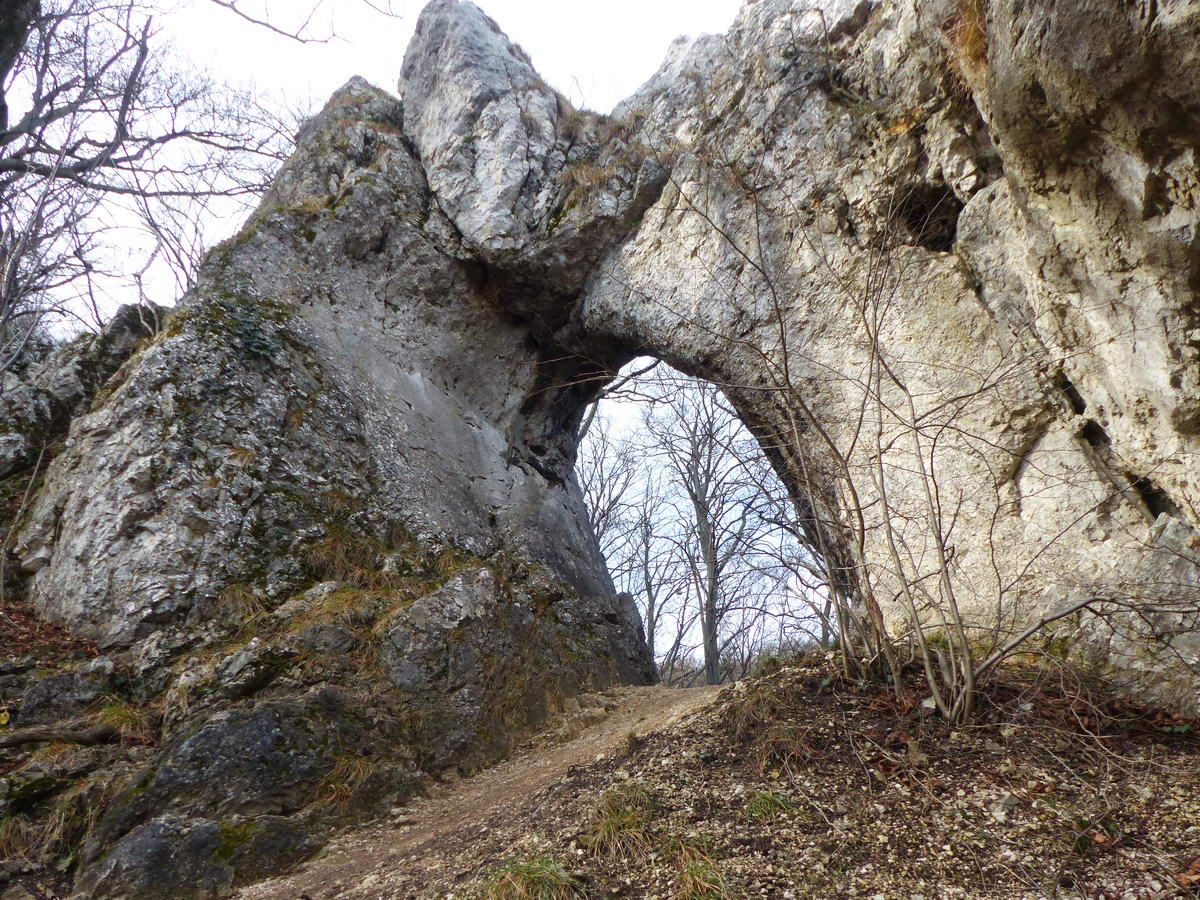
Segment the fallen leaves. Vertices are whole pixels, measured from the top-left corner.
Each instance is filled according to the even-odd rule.
[[[1187,888],[1200,885],[1200,856],[1197,856],[1181,871],[1174,876],[1177,883],[1182,887]]]

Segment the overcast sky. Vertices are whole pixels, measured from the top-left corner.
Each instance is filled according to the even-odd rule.
[[[478,4],[529,53],[542,76],[576,103],[606,112],[631,93],[656,71],[674,37],[727,30],[743,0],[483,0]],[[322,45],[302,46],[240,21],[226,11],[205,2],[185,3],[179,11],[160,21],[186,55],[231,81],[252,81],[270,91],[282,91],[297,100],[322,101],[355,73],[386,89],[394,90],[403,54],[423,3],[418,0],[392,0],[401,17],[392,20],[374,12],[360,0],[326,0],[327,16],[313,26],[320,33],[332,23],[339,37]],[[297,0],[249,0],[270,13],[274,21],[285,22],[307,3]]]

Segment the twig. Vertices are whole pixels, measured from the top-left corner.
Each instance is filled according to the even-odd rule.
[[[65,726],[34,726],[0,735],[0,749],[40,742],[67,743],[88,746],[111,742],[120,735],[119,729],[108,724],[87,725],[84,720]]]

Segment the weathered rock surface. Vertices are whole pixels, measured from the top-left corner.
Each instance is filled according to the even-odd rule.
[[[109,379],[134,352],[139,344],[159,330],[165,310],[151,305],[121,307],[100,333],[83,335],[68,344],[45,353],[28,354],[36,360],[17,371],[4,372],[0,386],[0,421],[4,430],[0,435],[0,479],[35,463],[42,449],[64,435],[72,418],[86,407]]]
[[[1033,16],[1019,4],[829,3],[821,13],[780,2],[748,3],[728,37],[680,45],[661,73],[617,113],[644,122],[640,133],[651,147],[670,136],[686,145],[667,187],[636,233],[600,265],[581,303],[585,331],[660,354],[679,367],[722,383],[804,499],[845,524],[861,509],[865,559],[858,578],[898,621],[905,581],[933,625],[953,592],[975,626],[1011,635],[1033,620],[1091,599],[1110,601],[1058,623],[1077,646],[1135,691],[1194,711],[1198,705],[1200,562],[1196,485],[1198,440],[1192,423],[1200,356],[1195,342],[1197,217],[1193,166],[1198,90],[1194,45],[1200,7],[1183,2],[1162,15],[1104,3],[1055,3]],[[950,585],[926,587],[941,567],[939,545],[946,550]],[[1172,88],[1159,94],[1157,72],[1170,70]],[[936,472],[937,496],[925,493]]]
[[[847,586],[876,598],[898,624],[906,584],[931,625],[952,591],[978,633],[1000,638],[1083,600],[1105,601],[1106,618],[1080,611],[1058,623],[1059,634],[1140,693],[1196,711],[1200,582],[1200,363],[1195,148],[1200,128],[1196,2],[1140,8],[1090,0],[1057,1],[1034,17],[1020,4],[831,0],[819,10],[778,0],[748,2],[728,36],[677,42],[662,70],[610,118],[572,110],[483,12],[461,0],[435,0],[422,15],[401,72],[402,102],[355,79],[300,134],[297,152],[241,234],[214,251],[173,319],[72,423],[66,447],[50,466],[14,549],[40,613],[102,643],[144,696],[163,700],[162,748],[111,804],[84,851],[79,885],[94,897],[215,894],[298,858],[369,798],[403,798],[439,769],[485,763],[578,690],[653,677],[633,610],[614,594],[571,475],[579,413],[621,364],[646,352],[721,385],[764,444]]]
[[[1005,635],[1090,600],[1092,609],[1063,618],[1056,629],[1136,691],[1195,711],[1200,653],[1200,539],[1197,509],[1197,235],[1195,152],[1200,90],[1194,46],[1200,7],[1184,2],[1161,14],[1083,0],[1054,4],[1033,20],[1018,4],[831,2],[818,9],[772,0],[747,3],[729,35],[677,42],[662,70],[564,161],[562,111],[514,47],[469,4],[442,0],[427,7],[404,68],[405,122],[439,203],[476,259],[508,273],[582,289],[554,322],[557,342],[606,363],[647,352],[726,387],[862,593],[874,595],[902,628],[904,585],[931,625],[954,598],[976,627]],[[620,242],[582,275],[561,222],[583,232],[596,211],[622,207],[635,181],[659,191]],[[571,260],[566,276],[543,262],[556,246]],[[863,552],[838,551],[859,533]]]
[[[16,551],[31,577],[30,592],[47,615],[109,645],[127,645],[166,624],[209,619],[217,595],[231,583],[247,583],[280,602],[308,579],[299,557],[340,516],[383,539],[394,525],[488,556],[503,547],[519,548],[548,564],[584,594],[612,594],[611,582],[585,525],[577,493],[568,483],[570,458],[539,442],[545,433],[561,444],[561,394],[587,393],[592,384],[558,386],[542,368],[543,356],[565,371],[564,348],[548,345],[499,302],[486,272],[449,256],[446,245],[459,252],[453,230],[433,205],[420,168],[401,136],[401,105],[358,81],[339,93],[301,139],[302,150],[281,174],[259,213],[242,234],[214,253],[196,287],[168,327],[101,409],[75,420],[68,450],[56,462]],[[104,482],[102,503],[91,489]]]
[[[87,896],[131,896],[167,900],[188,896],[211,897],[228,896],[238,875],[244,880],[264,877],[300,862],[320,845],[284,817],[261,816],[248,823],[221,823],[210,820],[160,816],[137,828],[85,877],[80,886]]]
[[[112,688],[114,665],[111,660],[101,657],[64,672],[38,679],[23,692],[19,707],[19,724],[24,725],[50,723],[74,717]]]

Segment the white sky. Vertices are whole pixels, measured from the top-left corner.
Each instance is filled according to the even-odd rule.
[[[634,91],[658,69],[672,40],[680,35],[727,31],[743,0],[480,0],[479,5],[530,54],[542,77],[577,103],[605,112]],[[238,20],[230,13],[202,0],[193,0],[159,21],[184,53],[229,81],[254,82],[266,90],[283,92],[291,99],[321,102],[354,74],[362,75],[379,86],[394,91],[403,54],[423,3],[418,0],[392,0],[400,19],[384,18],[359,0],[325,0],[328,14],[316,28],[328,28],[330,20],[339,38],[325,44],[303,46]],[[300,0],[247,0],[247,9],[269,11],[274,21],[284,22],[311,3]]]

